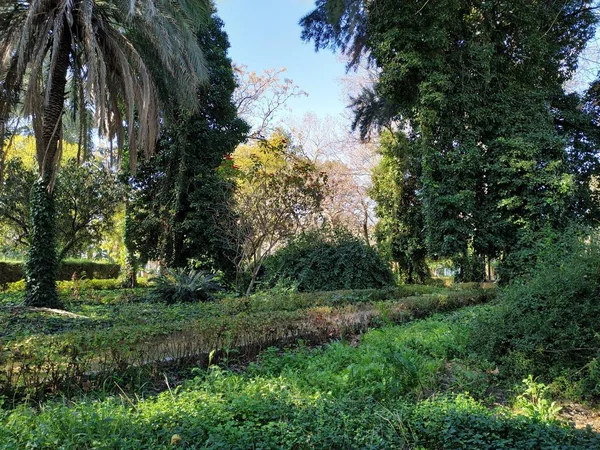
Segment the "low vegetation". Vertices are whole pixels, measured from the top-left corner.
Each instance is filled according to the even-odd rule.
[[[555,415],[544,415],[526,394],[527,386],[523,386],[518,411],[509,402],[504,406],[492,406],[499,400],[493,393],[499,377],[490,363],[471,354],[468,345],[470,339],[469,324],[494,307],[478,306],[445,316],[437,316],[403,326],[390,326],[364,334],[358,343],[340,341],[315,349],[305,346],[283,352],[271,347],[243,372],[232,371],[213,366],[207,371],[197,370],[195,377],[178,387],[144,399],[126,396],[94,398],[85,396],[74,401],[50,401],[35,409],[23,406],[1,412],[0,441],[7,450],[34,445],[38,448],[75,448],[164,449],[179,445],[189,448],[220,449],[273,448],[301,448],[512,449],[590,449],[600,446],[600,437],[589,430],[577,430],[559,421]]]
[[[493,290],[450,290],[433,287],[416,286],[387,290],[345,291],[315,294],[282,293],[256,295],[249,299],[224,296],[216,302],[170,304],[166,302],[156,303],[156,292],[125,290],[118,296],[110,295],[110,291],[96,291],[96,302],[84,301],[71,297],[65,312],[6,305],[0,309],[0,323],[3,329],[0,374],[0,393],[12,398],[27,396],[38,399],[53,393],[73,393],[105,386],[108,380],[127,379],[133,389],[141,386],[146,378],[155,378],[157,369],[165,365],[184,365],[205,364],[211,352],[221,355],[234,351],[250,357],[270,345],[286,345],[300,338],[317,343],[364,331],[370,327],[393,321],[398,322],[485,301],[493,296]]]

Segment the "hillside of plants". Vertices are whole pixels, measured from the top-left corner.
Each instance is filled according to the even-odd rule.
[[[600,450],[600,54],[597,43],[600,3],[595,0],[328,0],[275,2],[227,0],[0,0],[0,449],[215,449]],[[338,80],[346,111],[328,114],[329,59],[317,59],[316,52],[326,52],[347,74]],[[305,81],[317,79],[322,94],[296,83],[283,68],[255,67],[270,58],[291,60]],[[257,35],[263,41],[259,58],[247,47]],[[243,22],[246,48],[234,41]],[[287,39],[293,30],[295,43],[313,46],[308,54]],[[308,103],[318,111],[296,115]],[[291,11],[304,11],[287,24]]]

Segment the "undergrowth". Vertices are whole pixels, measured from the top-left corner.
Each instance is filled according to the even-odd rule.
[[[146,399],[134,399],[123,396],[96,400],[86,397],[59,402],[49,402],[36,409],[23,406],[0,413],[0,447],[6,449],[36,448],[45,449],[75,448],[166,449],[177,445],[192,449],[345,449],[349,448],[372,449],[590,449],[600,447],[600,438],[590,431],[576,430],[551,418],[516,414],[507,407],[491,408],[469,393],[458,373],[466,363],[493,385],[495,375],[486,363],[471,359],[468,347],[469,333],[465,327],[483,308],[474,307],[446,317],[438,316],[404,326],[388,327],[365,334],[359,346],[338,342],[319,348],[302,347],[294,351],[268,350],[244,372],[233,372],[214,366],[179,387]]]

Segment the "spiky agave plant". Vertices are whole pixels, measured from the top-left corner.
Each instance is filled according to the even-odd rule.
[[[129,148],[129,169],[135,170],[138,152],[152,153],[158,132],[160,87],[177,94],[181,105],[194,105],[196,88],[206,77],[204,58],[196,36],[199,26],[210,16],[210,1],[205,0],[0,0],[0,136],[4,137],[4,123],[18,103],[23,102],[23,114],[31,117],[35,133],[39,178],[32,190],[32,235],[26,273],[27,279],[26,303],[36,306],[59,306],[55,285],[57,263],[53,228],[55,215],[52,191],[61,155],[61,129],[68,79],[72,81],[81,94],[77,96],[80,106],[93,105],[95,122],[100,133],[111,139],[116,139],[120,149],[127,133]]]

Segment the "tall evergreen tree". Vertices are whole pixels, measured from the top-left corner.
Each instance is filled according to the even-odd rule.
[[[578,204],[589,188],[590,177],[597,167],[581,170],[576,163],[593,149],[580,144],[585,140],[575,135],[590,132],[591,128],[560,129],[560,117],[574,116],[580,102],[566,100],[564,84],[576,70],[578,55],[593,34],[596,21],[592,2],[576,0],[539,2],[523,2],[519,0],[442,0],[434,2],[416,2],[392,0],[318,0],[316,10],[303,19],[304,38],[314,40],[318,48],[332,47],[344,51],[366,51],[371,62],[379,66],[380,78],[374,89],[373,103],[392,111],[391,116],[415,136],[422,160],[422,192],[423,214],[428,247],[432,254],[450,257],[459,263],[461,277],[473,279],[483,278],[483,257],[508,257],[546,229],[560,229],[577,217]],[[381,118],[363,105],[361,127],[365,129],[370,117]],[[582,122],[592,123],[589,117]]]
[[[229,43],[221,21],[214,13],[206,28],[200,35],[199,44],[205,55],[209,71],[209,82],[197,90],[199,106],[193,113],[183,107],[177,110],[174,119],[170,121],[159,141],[157,156],[142,168],[134,180],[134,201],[130,205],[130,212],[138,225],[129,231],[142,260],[155,259],[170,267],[184,267],[191,258],[215,268],[229,273],[234,270],[226,253],[227,249],[218,226],[223,216],[230,214],[229,207],[233,186],[218,171],[225,158],[244,140],[249,130],[248,125],[238,117],[236,108],[232,101],[232,95],[236,85],[231,62],[227,55]]]
[[[408,283],[422,283],[428,278],[429,272],[426,262],[426,251],[422,210],[422,201],[419,195],[421,188],[421,163],[418,150],[413,140],[401,133],[393,134],[385,131],[381,137],[379,151],[382,159],[372,172],[373,186],[370,191],[370,195],[376,203],[375,211],[379,219],[375,229],[375,236],[380,247],[387,256],[395,263],[395,267],[401,281]]]

